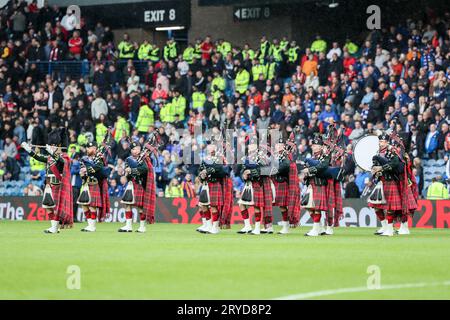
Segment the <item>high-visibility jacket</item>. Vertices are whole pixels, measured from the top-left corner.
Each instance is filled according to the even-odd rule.
[[[163,55],[165,60],[172,60],[176,58],[177,56],[177,51],[176,42],[172,42],[174,43],[168,44],[165,47],[164,45],[164,50]]]
[[[162,109],[160,111],[160,120],[163,122],[174,122],[174,114],[175,114],[173,110],[174,108],[173,103],[166,103]]]
[[[158,46],[154,45],[151,50],[149,55],[149,59],[154,62],[160,61],[159,60],[160,50]]]
[[[283,40],[279,42],[281,43],[279,44],[282,50],[285,50],[287,47],[289,43],[287,40]]]
[[[267,74],[266,78],[270,80],[273,80],[275,77],[276,68],[277,64],[276,62],[272,62],[267,64],[266,65],[266,70]]]
[[[121,41],[118,46],[119,52],[119,58],[122,59],[132,59],[134,56],[134,50],[135,52],[133,45],[127,41]]]
[[[296,47],[292,47],[288,49],[288,61],[292,63],[294,63],[298,61],[299,54],[299,48],[297,45]]]
[[[266,69],[264,65],[259,64],[257,65],[252,66],[251,72],[252,72],[253,81],[255,81],[259,79],[259,75],[262,74],[264,75],[264,79],[266,79]]]
[[[143,43],[144,44],[141,44],[138,50],[138,59],[141,60],[149,60],[150,54],[151,48],[152,50],[152,45],[148,43],[147,44]]]
[[[344,49],[347,48],[349,54],[353,55],[356,54],[359,48],[358,47],[355,43],[351,42],[347,42],[344,47]]]
[[[427,195],[427,199],[430,200],[439,200],[448,199],[449,195],[448,191],[446,187],[443,183],[437,181],[432,183],[431,184],[428,188]]]
[[[185,195],[183,195],[183,191],[181,185],[176,185],[178,186],[167,186],[165,190],[165,197],[168,198],[181,198]]]
[[[87,137],[84,133],[80,133],[77,138],[77,143],[80,145],[86,145],[86,144],[88,141]]]
[[[30,169],[32,172],[37,171],[45,170],[46,166],[46,163],[42,162],[41,162],[37,160],[32,157],[30,157]]]
[[[192,108],[195,109],[203,108],[204,104],[206,101],[206,96],[203,92],[199,92],[197,91],[192,94]]]
[[[260,49],[259,58],[261,62],[262,64],[264,60],[267,55],[268,55],[269,51],[270,45],[268,41],[266,41],[260,44]]]
[[[222,54],[223,58],[224,57],[230,52],[232,48],[230,43],[225,41],[218,46],[218,52]]]
[[[245,93],[248,87],[250,79],[250,75],[248,71],[244,69],[241,70],[241,71],[236,74],[235,85],[237,93],[238,92],[241,94]]]
[[[184,50],[183,55],[183,60],[185,60],[188,64],[192,64],[194,56],[195,49],[191,47],[188,47]]]
[[[196,44],[194,50],[194,58],[198,60],[199,59],[201,59],[202,53],[201,44]]]
[[[127,136],[129,135],[130,127],[130,126],[126,119],[122,117],[119,117],[116,122],[115,125],[115,134],[114,136],[116,141],[119,142],[123,135]]]
[[[96,126],[96,140],[97,144],[100,144],[103,140],[108,130],[108,128],[102,123],[98,123]]]
[[[221,91],[216,91],[212,93],[213,99],[213,103],[217,108],[219,100],[221,95]]]
[[[249,50],[244,50],[243,49],[242,54],[245,60],[245,56],[248,54],[249,59],[252,60],[255,58],[255,51],[251,49],[247,49]]]
[[[149,127],[153,125],[154,125],[154,112],[148,105],[144,105],[140,108],[136,124],[136,127],[139,132],[148,132]]]
[[[173,115],[174,118],[177,113],[179,116],[179,120],[182,121],[185,119],[186,100],[186,98],[181,95],[177,96],[179,97],[174,97],[172,100],[172,104],[174,108]]]
[[[278,62],[281,62],[282,60],[282,53],[281,55],[282,49],[280,45],[274,46],[276,45],[272,45],[270,48],[270,55],[273,56],[274,60]]]
[[[224,91],[226,86],[226,82],[224,78],[219,76],[217,76],[212,80],[211,87],[212,93],[218,90],[223,91]],[[217,86],[217,90],[215,89],[215,86]]]
[[[311,46],[311,51],[314,52],[321,52],[325,53],[327,46],[326,42],[322,39],[318,39],[313,42]]]

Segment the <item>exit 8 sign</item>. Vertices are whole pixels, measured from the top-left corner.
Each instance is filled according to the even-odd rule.
[[[271,14],[271,12],[270,7],[266,6],[260,6],[256,7],[235,7],[233,11],[233,15],[235,20],[238,21],[257,20],[270,18]]]

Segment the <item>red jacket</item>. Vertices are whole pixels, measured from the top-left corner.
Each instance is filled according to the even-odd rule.
[[[82,52],[82,50],[83,42],[81,38],[71,38],[69,41],[69,51],[73,54],[81,54]]]
[[[354,65],[356,63],[356,59],[353,57],[347,57],[349,58],[344,58],[343,62],[344,70],[347,71],[349,70],[349,66],[352,65]]]

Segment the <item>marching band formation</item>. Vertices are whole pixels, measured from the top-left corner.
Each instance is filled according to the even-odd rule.
[[[316,135],[311,142],[312,156],[301,162],[295,160],[296,145],[293,134],[288,137],[278,139],[272,146],[252,138],[247,141],[245,155],[237,165],[228,162],[223,150],[210,140],[206,148],[206,153],[199,167],[198,211],[203,223],[196,231],[206,234],[218,234],[221,229],[230,229],[233,206],[233,192],[232,173],[240,175],[245,184],[238,203],[244,225],[237,233],[255,235],[274,233],[273,207],[279,207],[281,214],[279,234],[288,234],[290,229],[299,225],[301,209],[305,209],[311,217],[313,224],[312,228],[305,236],[333,235],[343,214],[341,184],[347,174],[345,164],[349,156],[342,138],[342,133],[331,124],[325,135]],[[394,131],[361,137],[354,146],[352,158],[362,171],[371,171],[376,186],[368,198],[368,205],[374,209],[382,227],[374,234],[382,236],[409,235],[408,218],[413,215],[417,207],[418,189],[412,170],[412,164],[402,140]],[[21,144],[30,156],[46,164],[46,183],[42,205],[46,209],[51,225],[45,233],[59,233],[61,228],[70,228],[73,224],[73,201],[70,170],[71,161],[66,152],[68,144],[67,132],[63,129],[56,129],[49,133],[47,146],[33,146],[27,143]],[[157,155],[161,144],[159,133],[152,132],[143,146],[131,141],[131,155],[125,160],[128,183],[121,202],[125,205],[126,224],[117,231],[122,232],[133,232],[132,208],[137,210],[140,224],[136,232],[146,233],[146,223],[153,224],[155,220],[156,186],[152,158]],[[80,231],[87,232],[96,232],[96,222],[103,222],[110,212],[110,205],[107,180],[109,175],[108,160],[111,137],[109,130],[101,145],[91,142],[85,145],[86,154],[81,160],[80,175],[83,181],[77,203],[83,210],[88,225]],[[306,191],[302,193],[300,189],[300,180],[307,186]],[[400,222],[400,229],[395,231],[393,226],[396,221]],[[39,152],[39,148],[45,148],[46,154]],[[254,217],[253,226],[250,217],[251,211]]]

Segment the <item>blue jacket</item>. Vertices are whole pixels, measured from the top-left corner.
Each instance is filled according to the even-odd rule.
[[[76,160],[74,160],[72,161],[71,170],[71,183],[73,187],[76,187],[81,188],[82,182],[82,180],[79,173],[80,169],[80,162]]]

